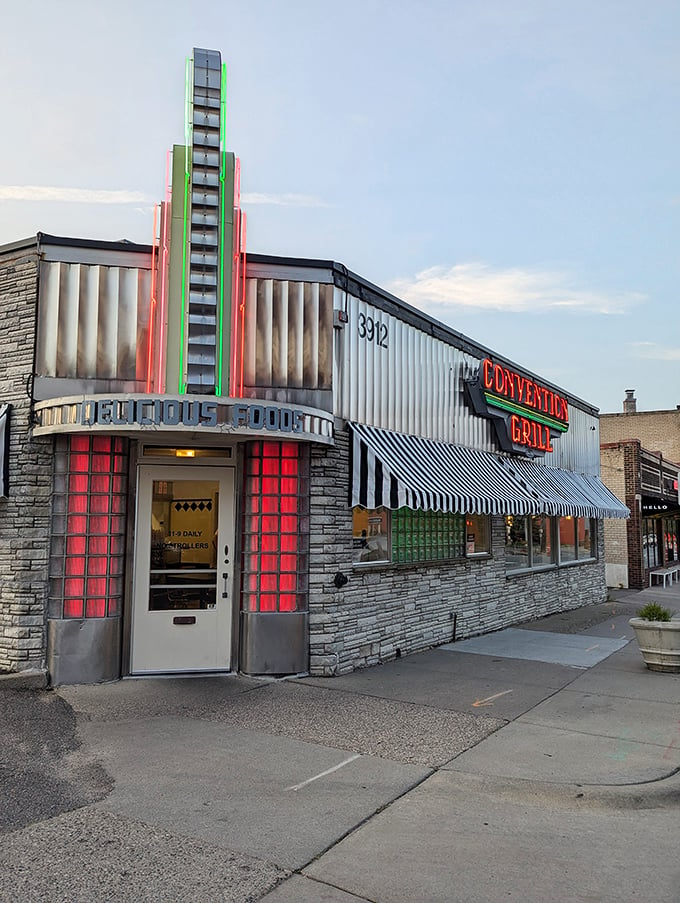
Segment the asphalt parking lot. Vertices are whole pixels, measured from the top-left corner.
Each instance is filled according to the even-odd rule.
[[[646,599],[643,593],[472,640],[453,644],[339,678],[266,681],[236,675],[217,678],[147,679],[37,691],[0,690],[0,715],[6,725],[0,846],[0,901],[270,900],[274,903],[381,901],[612,900],[680,901],[677,855],[680,800],[680,676],[646,671],[626,620]]]

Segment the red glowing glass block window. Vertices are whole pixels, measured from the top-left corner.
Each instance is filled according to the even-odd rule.
[[[242,608],[247,611],[262,612],[285,612],[307,610],[309,525],[309,454],[307,446],[293,442],[276,442],[265,441],[250,443],[246,451],[242,530]]]
[[[128,456],[127,440],[118,437],[80,435],[58,438],[54,469],[54,486],[50,565],[50,586],[49,609],[51,618],[98,618],[119,616],[122,608]]]

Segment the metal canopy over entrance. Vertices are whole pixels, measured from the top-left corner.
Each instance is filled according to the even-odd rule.
[[[353,506],[421,509],[474,514],[540,514],[619,518],[628,517],[629,511],[604,485],[599,478],[468,448],[352,423],[353,447],[351,502]]]
[[[137,437],[151,433],[177,436],[183,434],[214,440],[218,435],[222,440],[253,438],[305,441],[333,444],[333,416],[330,412],[304,406],[283,404],[276,401],[192,395],[121,394],[83,395],[51,399],[35,406],[36,423],[33,429],[36,436],[66,433],[92,433],[121,434]]]

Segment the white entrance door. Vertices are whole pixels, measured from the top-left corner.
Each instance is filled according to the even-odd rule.
[[[182,466],[149,466],[139,466],[137,490],[137,519],[131,653],[132,674],[229,670],[231,665],[231,637],[233,608],[234,532],[234,469],[226,467]]]

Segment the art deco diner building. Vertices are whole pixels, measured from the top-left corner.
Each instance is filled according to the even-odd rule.
[[[225,148],[225,75],[218,52],[196,49],[187,67],[187,139],[173,149],[170,181],[151,245],[83,240],[41,234],[0,248],[0,450],[0,669],[46,668],[54,684],[108,680],[130,675],[228,672],[335,675],[447,642],[606,598],[602,519],[627,517],[628,509],[601,483],[597,408],[416,310],[334,261],[246,254],[237,160]]]

